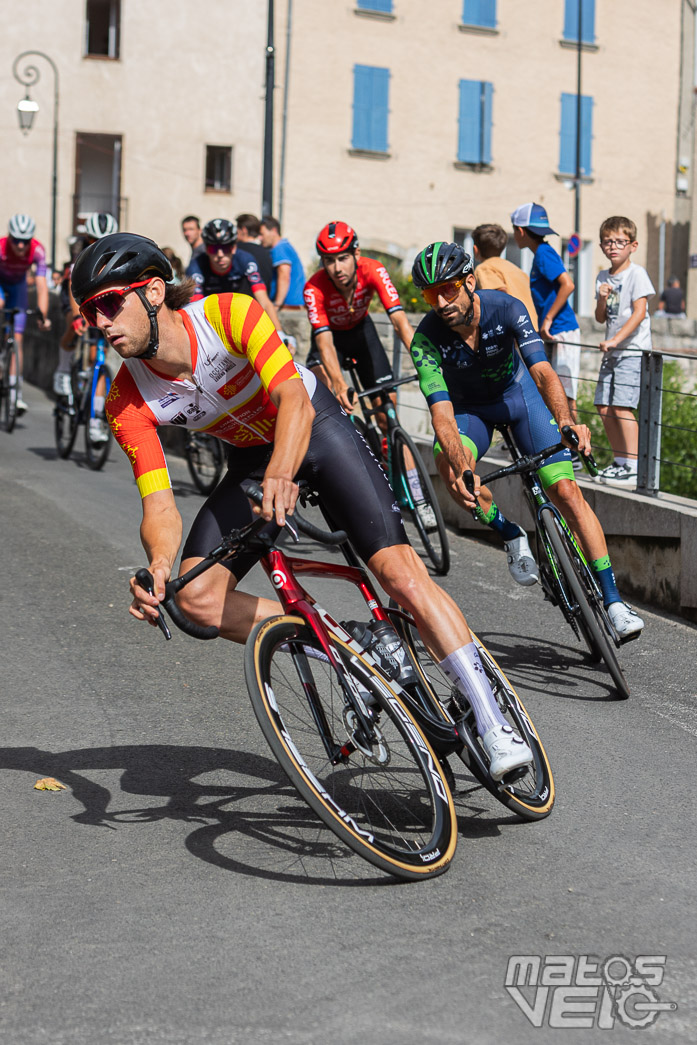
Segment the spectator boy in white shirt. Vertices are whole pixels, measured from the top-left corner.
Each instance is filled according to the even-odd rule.
[[[603,422],[614,457],[614,462],[600,473],[599,480],[626,487],[635,486],[637,477],[638,429],[635,413],[639,400],[642,350],[650,350],[652,346],[647,301],[656,292],[645,269],[629,260],[637,248],[636,224],[624,216],[614,216],[605,220],[600,227],[600,246],[610,263],[610,268],[600,272],[596,281],[596,321],[606,323],[606,338],[598,345],[603,354],[594,401]]]

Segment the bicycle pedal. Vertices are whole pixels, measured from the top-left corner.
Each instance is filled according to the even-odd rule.
[[[498,781],[499,785],[505,786],[510,786],[524,778],[529,771],[530,767],[529,765],[525,765],[516,768],[507,773]]]

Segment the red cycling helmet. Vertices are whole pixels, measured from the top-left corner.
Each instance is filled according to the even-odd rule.
[[[353,252],[358,246],[357,236],[353,228],[344,222],[334,221],[326,225],[320,232],[316,241],[317,252],[321,255],[334,255],[347,252]]]

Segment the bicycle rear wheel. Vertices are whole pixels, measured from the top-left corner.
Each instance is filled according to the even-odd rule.
[[[54,407],[54,433],[58,457],[65,459],[70,456],[76,439],[79,422],[79,405],[81,390],[81,386],[77,371],[73,366],[70,373],[71,391],[70,396],[59,396]]]
[[[450,564],[449,542],[441,510],[431,480],[418,450],[412,440],[404,430],[398,427],[392,431],[392,475],[394,491],[401,509],[408,512],[416,528],[420,540],[437,574],[442,575],[447,574]],[[409,484],[405,456],[406,452],[411,453],[424,500],[417,504]],[[419,509],[422,502],[432,510],[434,525],[427,525]]]
[[[457,838],[454,805],[436,758],[412,717],[373,668],[337,639],[332,642],[347,672],[351,691],[347,693],[337,671],[328,662],[306,656],[305,648],[320,649],[316,638],[300,616],[280,616],[260,623],[250,636],[245,649],[245,673],[252,706],[268,744],[295,788],[322,820],[348,846],[374,866],[405,880],[418,880],[444,873],[453,858]],[[364,728],[356,707],[365,711],[361,699],[369,700],[369,731]]]
[[[18,384],[19,368],[19,357],[17,345],[13,340],[5,344],[4,353],[4,363],[2,381],[2,404],[1,421],[3,429],[9,433],[13,430],[17,416]]]
[[[95,439],[90,424],[92,412],[90,408],[89,415],[85,417],[85,448],[88,467],[92,470],[100,470],[105,463],[110,453],[112,438],[110,427],[104,419],[100,418],[102,422],[102,433],[106,438]],[[100,366],[97,382],[103,377],[106,385],[105,392],[105,398],[109,393],[112,379],[111,374],[107,366]],[[96,382],[90,386],[96,389]],[[90,371],[90,382],[92,382],[92,375]],[[89,411],[85,410],[86,416]]]
[[[213,436],[198,432],[190,432],[187,436],[185,452],[188,468],[193,481],[197,488],[203,495],[208,496],[218,484],[223,470],[224,458],[222,446],[218,439]]]
[[[627,699],[630,693],[628,685],[618,660],[616,650],[600,594],[595,581],[553,512],[545,509],[540,515],[540,519],[553,549],[558,568],[568,583],[573,600],[578,608],[577,622],[591,653],[596,660],[601,657],[613,680],[616,690],[623,699]]]
[[[394,615],[393,622],[404,643],[412,662],[440,712],[457,721],[460,728],[463,722],[472,743],[471,747],[465,746],[455,753],[486,789],[503,804],[522,818],[531,821],[545,818],[551,812],[555,799],[555,789],[550,763],[539,736],[525,707],[502,670],[487,649],[473,633],[472,637],[478,649],[481,661],[500,710],[511,726],[519,732],[533,753],[533,762],[517,779],[494,781],[488,773],[488,759],[477,732],[473,711],[432,657],[413,623],[400,616]]]

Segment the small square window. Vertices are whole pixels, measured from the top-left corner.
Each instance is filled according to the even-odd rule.
[[[118,59],[120,47],[120,0],[87,0],[86,9],[86,48],[85,53],[90,56]]]
[[[206,150],[205,177],[205,191],[210,191],[230,193],[232,189],[232,146],[217,146],[207,145]]]

